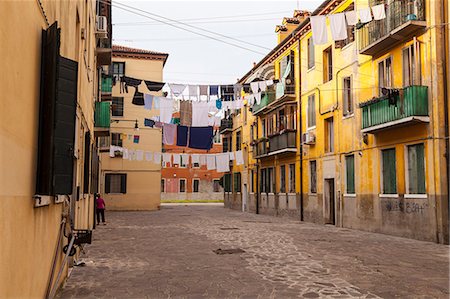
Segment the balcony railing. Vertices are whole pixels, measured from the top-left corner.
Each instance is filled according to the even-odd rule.
[[[107,101],[103,102],[96,102],[95,105],[95,111],[94,115],[95,127],[100,128],[109,128],[110,126],[110,109],[111,103]]]
[[[266,139],[262,139],[255,141],[255,143],[253,146],[253,150],[254,156],[255,158],[259,158],[263,157],[267,155],[269,151],[268,148],[268,140]]]
[[[266,106],[271,103],[275,100],[275,96],[274,92],[267,92],[269,93],[265,93],[262,95],[260,104],[254,104],[252,107],[252,111],[253,115],[256,115],[263,111]]]
[[[403,95],[399,94],[391,104],[388,97],[381,97],[359,105],[362,110],[362,132],[376,132],[390,127],[403,126],[409,123],[425,122],[429,122],[428,105],[428,86],[411,86],[403,89]]]
[[[424,0],[393,0],[387,7],[386,14],[386,18],[381,20],[372,21],[360,29],[358,31],[360,54],[373,55],[381,55],[397,44],[409,38],[417,32],[426,27],[425,16],[425,4]]]
[[[101,92],[104,93],[111,93],[112,91],[112,76],[102,76],[101,83]]]
[[[222,134],[228,131],[231,131],[233,127],[233,121],[230,117],[230,119],[222,119],[220,123],[219,133]]]
[[[296,151],[296,131],[294,130],[288,130],[290,131],[285,131],[277,135],[276,135],[269,137],[269,154],[272,154],[286,152],[291,152]]]

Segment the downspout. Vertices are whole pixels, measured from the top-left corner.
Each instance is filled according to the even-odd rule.
[[[256,165],[256,203],[256,214],[259,214],[259,209],[260,191],[259,178],[259,165],[260,161],[258,157]],[[258,122],[256,119],[256,136],[258,140]],[[257,155],[257,152],[256,153]]]
[[[300,121],[298,122],[299,132],[299,137],[300,145],[299,152],[298,157],[299,155],[300,171],[300,197],[299,211],[300,215],[300,221],[304,221],[303,199],[303,162],[302,158],[303,152],[302,131],[302,105],[301,96],[299,96],[299,100],[298,103],[299,107],[298,112],[299,110],[298,116]],[[299,72],[299,95],[301,91],[301,70],[300,65],[301,57],[300,38],[298,42]]]

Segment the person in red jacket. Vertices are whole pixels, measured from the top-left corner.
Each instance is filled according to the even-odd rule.
[[[97,192],[96,205],[97,224],[98,226],[100,223],[100,216],[103,224],[104,225],[106,225],[105,218],[105,213],[104,215],[105,209],[105,203],[103,198]]]

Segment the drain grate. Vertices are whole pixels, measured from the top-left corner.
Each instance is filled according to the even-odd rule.
[[[230,227],[223,227],[218,229],[222,230],[237,230],[240,228]]]
[[[229,254],[244,253],[245,253],[245,251],[239,248],[229,249],[220,249],[220,248],[216,250],[213,250],[213,252],[219,255]]]

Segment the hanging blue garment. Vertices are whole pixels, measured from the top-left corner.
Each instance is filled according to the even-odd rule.
[[[222,107],[222,102],[219,98],[217,101],[216,99],[216,108],[220,110]]]
[[[207,127],[190,127],[189,130],[189,148],[208,150],[212,148],[213,140],[213,129],[212,125]]]
[[[218,95],[219,87],[218,85],[211,85],[210,88],[210,95]]]
[[[176,145],[179,146],[187,146],[188,144],[188,131],[189,127],[180,125],[177,128],[177,136]]]

